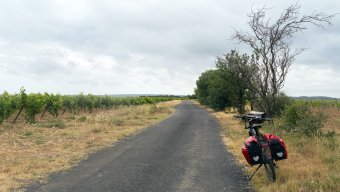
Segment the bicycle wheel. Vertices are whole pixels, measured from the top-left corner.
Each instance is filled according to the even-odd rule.
[[[273,159],[268,159],[268,161],[267,159],[265,163],[264,161],[264,165],[266,173],[268,178],[271,182],[275,182],[276,180],[276,176],[275,169],[273,161]]]

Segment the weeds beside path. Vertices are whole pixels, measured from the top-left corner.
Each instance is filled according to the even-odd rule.
[[[288,159],[276,162],[278,166],[277,173],[277,182],[271,183],[267,180],[264,169],[260,169],[256,174],[252,180],[253,185],[257,191],[280,191],[284,192],[291,191],[327,191],[331,192],[336,191],[340,191],[340,147],[339,143],[340,139],[339,131],[340,125],[339,121],[330,118],[324,127],[328,130],[336,131],[334,135],[326,135],[322,137],[312,137],[302,136],[301,134],[286,132],[272,125],[264,126],[262,131],[275,134],[281,137],[286,142],[288,151]],[[241,148],[245,139],[249,137],[247,130],[244,129],[244,123],[233,117],[234,113],[216,112],[210,111],[219,121],[222,128],[222,137],[229,151],[233,153],[245,169],[249,175],[258,167],[256,166],[251,167],[246,161],[241,152]],[[334,117],[340,117],[340,111],[329,109],[324,112],[330,111]]]
[[[0,130],[0,191],[13,191],[33,181],[42,180],[50,173],[67,169],[75,165],[89,154],[99,149],[110,146],[117,141],[125,137],[132,135],[153,124],[157,123],[166,118],[174,111],[173,107],[179,104],[182,101],[170,101],[154,105],[150,105],[134,106],[109,110],[98,111],[91,113],[85,113],[76,115],[72,114],[66,114],[62,117],[58,119],[50,118],[32,125],[24,123],[11,124],[9,123],[1,125]]]

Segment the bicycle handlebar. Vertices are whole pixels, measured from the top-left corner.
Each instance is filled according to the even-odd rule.
[[[239,115],[234,115],[233,117],[242,119],[243,120],[247,120],[256,119],[266,121],[272,121],[272,119],[267,117],[265,118],[257,116],[249,115],[237,116]]]

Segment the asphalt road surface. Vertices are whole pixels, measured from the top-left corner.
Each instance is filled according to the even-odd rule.
[[[220,135],[221,130],[216,120],[206,111],[186,100],[176,108],[176,113],[162,122],[149,128],[137,135],[123,140],[111,147],[91,155],[88,159],[79,163],[79,165],[65,172],[51,175],[46,184],[34,184],[24,190],[30,191],[53,191],[57,192],[66,191],[92,192],[96,191],[133,192],[164,192],[168,191],[189,192],[250,191],[252,190],[247,178],[240,167],[236,165],[231,154],[227,152],[222,142]]]

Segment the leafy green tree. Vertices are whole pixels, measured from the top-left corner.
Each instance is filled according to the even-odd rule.
[[[225,81],[225,80],[221,74],[218,70],[219,73],[211,79],[210,80],[210,84],[208,88],[208,91],[209,95],[207,99],[210,107],[215,110],[222,110],[226,108],[231,106],[231,98],[233,97],[232,92],[229,86],[228,87],[229,83]]]
[[[228,53],[222,57],[219,57],[217,61],[216,60],[216,65],[217,69],[221,71],[224,77],[229,84],[230,89],[236,97],[231,101],[233,106],[238,108],[239,112],[242,113],[244,112],[244,107],[246,103],[246,99],[253,103],[256,96],[252,88],[247,79],[253,79],[254,75],[252,74],[257,70],[251,63],[254,59],[253,55],[251,57],[246,54],[241,55],[237,51],[233,50],[229,53]]]
[[[196,82],[197,87],[195,90],[195,94],[199,102],[204,105],[209,105],[208,98],[209,94],[208,89],[210,81],[209,79],[216,73],[216,70],[209,70],[207,71],[202,73],[198,80]]]
[[[209,70],[203,73],[202,73],[196,83],[197,84],[197,88],[195,90],[195,94],[197,98],[201,104],[209,106],[215,110],[222,110],[227,107],[231,107],[231,102],[234,98],[233,92],[231,90],[231,86],[228,80],[225,76],[222,71],[218,70]]]

